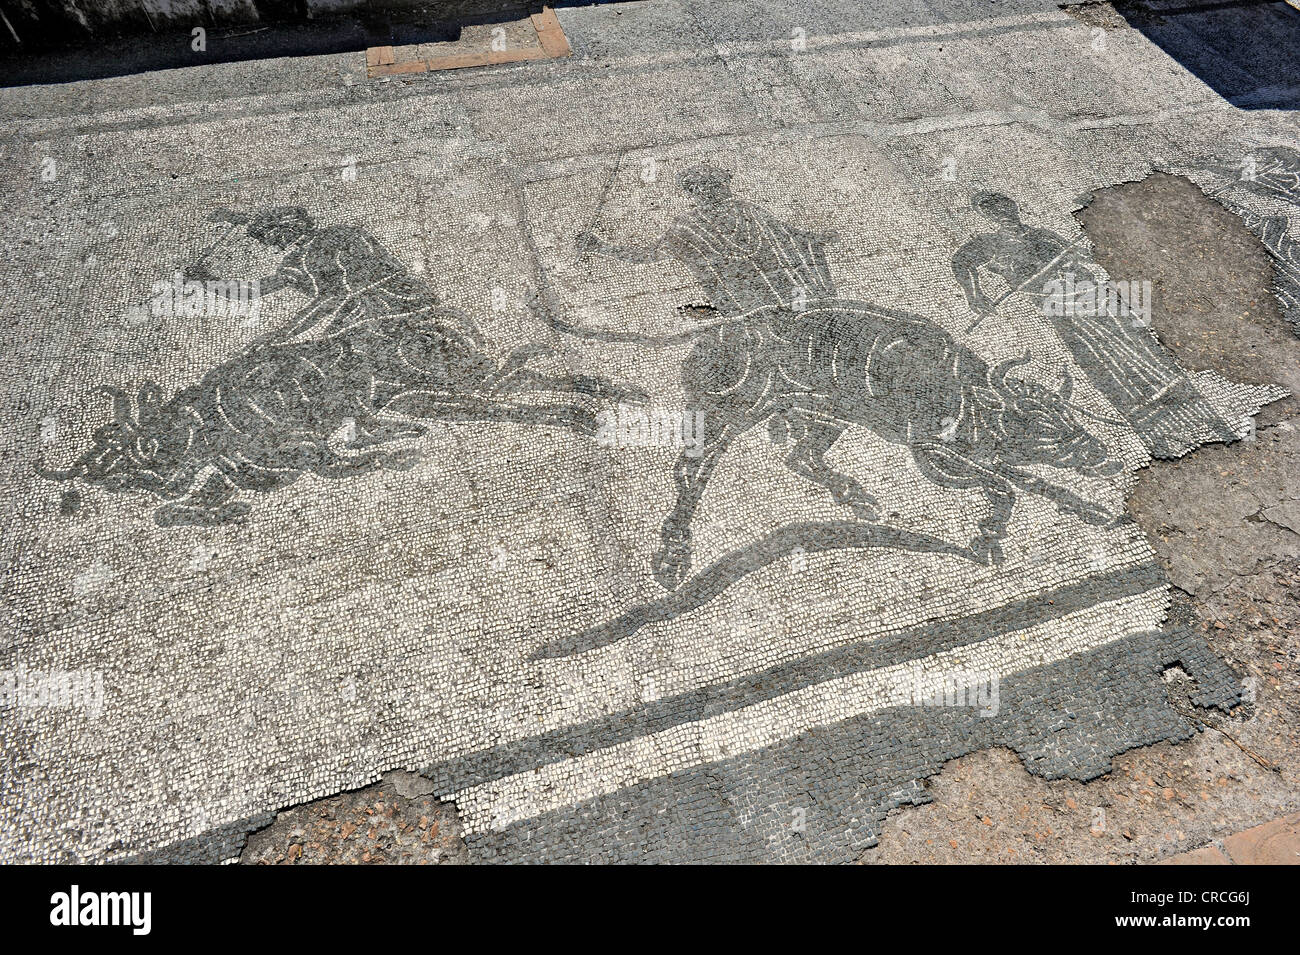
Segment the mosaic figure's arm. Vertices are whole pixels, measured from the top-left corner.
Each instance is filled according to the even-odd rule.
[[[579,234],[577,238],[577,246],[580,253],[585,254],[593,253],[605,255],[636,264],[646,264],[662,261],[669,256],[664,237],[660,237],[651,245],[639,248],[617,244],[604,239],[592,232],[588,231]]]
[[[964,293],[971,311],[981,315],[991,309],[991,303],[980,285],[979,269],[990,261],[993,256],[982,236],[969,241],[958,249],[952,257],[952,271]]]
[[[258,297],[263,297],[290,286],[292,282],[289,278],[278,272],[257,280],[229,279],[218,277],[203,265],[188,270],[184,277],[187,281],[200,282],[216,294],[230,300],[247,298],[250,293]]]

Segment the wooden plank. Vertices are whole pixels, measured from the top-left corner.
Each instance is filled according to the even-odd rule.
[[[551,58],[566,57],[572,54],[571,46],[565,34],[553,9],[545,6],[540,13],[530,15],[530,19],[538,36],[546,55]]]
[[[368,48],[366,52],[367,71],[370,76],[382,76],[469,68],[570,56],[573,51],[553,10],[545,6],[540,14],[530,14],[530,21],[537,34],[540,46],[508,50],[455,54],[423,60],[397,63],[394,48],[390,46]]]
[[[393,75],[417,73],[422,73],[428,70],[427,62],[423,60],[412,60],[386,65],[378,68],[388,75]]]
[[[496,52],[454,55],[430,59],[427,66],[430,71],[438,71],[494,65],[548,58],[542,49],[518,49]]]

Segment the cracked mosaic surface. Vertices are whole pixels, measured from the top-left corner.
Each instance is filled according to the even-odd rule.
[[[1274,292],[1282,308],[1284,316],[1300,335],[1300,184],[1300,151],[1290,146],[1270,144],[1254,149],[1239,158],[1237,163],[1209,162],[1185,172],[1209,195],[1240,216],[1247,227],[1261,242],[1274,261]]]
[[[1096,266],[1072,214],[1090,190],[1211,155],[1298,141],[1291,118],[1230,111],[1177,71],[1154,73],[1121,41],[1104,68],[1123,82],[1075,83],[1089,30],[1061,13],[946,24],[942,37],[903,28],[840,33],[793,56],[784,40],[737,36],[707,65],[656,50],[621,60],[617,80],[596,80],[574,65],[540,65],[532,82],[487,75],[421,87],[418,95],[292,106],[275,136],[246,149],[255,120],[237,115],[159,125],[134,115],[77,137],[31,126],[17,130],[33,155],[54,155],[64,174],[6,199],[33,242],[7,241],[9,364],[4,428],[6,603],[14,624],[3,666],[103,673],[103,712],[21,708],[3,722],[7,859],[225,859],[277,809],[366,784],[395,769],[420,772],[456,807],[474,860],[848,860],[875,842],[885,812],[926,798],[921,780],[961,753],[1004,744],[1045,777],[1095,778],[1123,750],[1196,732],[1166,701],[1160,672],[1176,664],[1198,681],[1198,704],[1228,708],[1241,697],[1237,678],[1191,633],[1165,623],[1169,591],[1146,537],[1121,514],[1136,471],[1151,459],[1250,435],[1251,415],[1283,391],[1184,367],[1128,313],[1047,313],[1046,282],[1118,279]],[[902,46],[959,77],[994,27],[1041,71],[1008,71],[971,86],[896,84],[878,99]],[[173,276],[260,282],[257,314],[147,307]],[[540,112],[558,84],[588,122],[539,139],[511,118]],[[997,678],[997,707],[938,706],[956,673]],[[1067,112],[1048,125],[1006,110],[1024,85]],[[331,147],[306,169],[289,160],[308,129]],[[1164,118],[1170,96],[1200,106],[1195,125]],[[403,131],[380,151],[369,138],[378,129]],[[652,420],[683,421],[683,430],[654,436]]]

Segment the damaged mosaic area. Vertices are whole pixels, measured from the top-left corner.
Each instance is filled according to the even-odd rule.
[[[1268,144],[1246,151],[1235,164],[1208,159],[1191,167],[1176,170],[1194,181],[1211,197],[1242,218],[1244,224],[1259,239],[1274,263],[1274,292],[1284,316],[1300,336],[1300,150],[1284,145]]]
[[[40,263],[26,250],[7,315],[11,361],[0,386],[25,415],[5,422],[5,601],[17,623],[4,668],[103,674],[100,709],[24,708],[0,724],[7,780],[1,857],[29,861],[225,861],[279,809],[363,786],[394,770],[418,773],[457,812],[472,861],[850,861],[874,844],[887,811],[927,799],[923,780],[963,753],[1004,745],[1045,778],[1095,779],[1121,751],[1197,732],[1167,701],[1161,673],[1177,665],[1196,682],[1199,706],[1231,709],[1243,688],[1196,634],[1166,622],[1170,590],[1144,534],[1122,514],[1137,471],[1152,459],[1251,436],[1251,416],[1284,391],[1179,366],[1143,318],[1140,276],[1107,276],[1072,216],[1091,190],[1208,156],[1216,143],[1295,135],[1219,112],[1196,128],[990,125],[886,132],[828,121],[758,134],[705,128],[669,147],[512,141],[508,131],[365,165],[253,176],[193,180],[61,185],[23,209],[42,235]],[[422,108],[470,111],[489,127],[499,89]],[[202,315],[175,306],[189,281],[220,283]],[[366,124],[321,114],[331,134],[361,150]],[[834,49],[801,63],[810,79],[837,73]],[[130,150],[132,133],[110,133],[103,149]],[[397,107],[378,104],[365,121],[382,124]]]

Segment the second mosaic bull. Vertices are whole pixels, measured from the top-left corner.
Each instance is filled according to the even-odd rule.
[[[849,426],[865,427],[886,440],[908,447],[919,470],[937,485],[980,489],[989,506],[970,544],[972,556],[984,563],[998,563],[1018,490],[1053,500],[1059,510],[1094,525],[1114,524],[1115,516],[1067,488],[1035,475],[1028,468],[1042,464],[1090,477],[1112,477],[1124,469],[1102,441],[1080,424],[1068,373],[1057,391],[1010,375],[1011,369],[1032,360],[1029,354],[991,366],[932,320],[856,301],[837,299],[807,302],[806,307],[769,306],[703,331],[682,367],[687,406],[702,414],[706,423],[703,454],[680,456],[674,468],[677,500],[662,527],[662,546],[653,559],[653,574],[663,587],[674,590],[689,575],[691,564],[691,522],[714,466],[736,437],[766,421],[775,443],[791,445],[784,462],[796,473],[826,488],[835,500],[865,520],[877,520],[876,501],[856,479],[829,466],[824,456]]]
[[[287,327],[276,328],[243,346],[200,379],[165,400],[161,387],[147,381],[138,388],[134,407],[124,388],[101,387],[113,402],[113,419],[96,430],[91,445],[66,469],[38,466],[38,473],[55,480],[79,479],[115,491],[144,491],[164,500],[153,515],[159,525],[217,525],[245,520],[251,504],[236,499],[241,491],[267,492],[293,484],[305,474],[336,478],[414,465],[419,452],[392,443],[421,437],[428,421],[509,422],[566,429],[594,437],[600,428],[595,408],[604,401],[638,403],[646,398],[643,391],[590,375],[543,372],[532,365],[552,352],[548,345],[521,344],[499,358],[489,352],[480,332],[468,315],[442,304],[428,283],[413,274],[364,228],[343,225],[319,227],[303,208],[274,207],[252,216],[219,209],[211,218],[246,227],[250,238],[285,255],[277,272],[254,283],[263,296],[283,289],[298,291],[307,301]],[[213,277],[194,267],[198,280]]]

